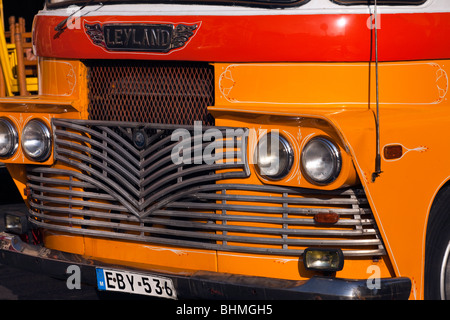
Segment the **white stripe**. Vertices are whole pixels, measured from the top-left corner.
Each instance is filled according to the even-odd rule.
[[[304,15],[327,14],[368,14],[374,10],[366,5],[344,6],[333,3],[329,0],[313,0],[302,6],[292,8],[278,9],[254,8],[237,6],[199,5],[152,4],[135,4],[125,5],[121,4],[107,5],[95,5],[84,8],[79,14],[87,17],[112,15],[117,16],[215,16],[248,16],[271,15]],[[384,6],[378,5],[378,9],[381,14],[406,13],[427,13],[450,12],[450,0],[429,0],[422,5],[416,6]],[[71,8],[63,8],[52,10],[43,10],[38,13],[42,16],[67,16],[76,11],[76,5]]]

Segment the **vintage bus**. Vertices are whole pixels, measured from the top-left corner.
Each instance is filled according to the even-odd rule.
[[[99,290],[118,291],[180,299],[450,299],[450,171],[448,77],[450,70],[450,3],[446,0],[237,0],[115,1],[48,0],[33,22],[33,44],[39,67],[39,94],[0,99],[0,154],[25,202],[22,206],[2,206],[1,262],[65,278],[69,266],[79,266],[82,281],[98,286]]]

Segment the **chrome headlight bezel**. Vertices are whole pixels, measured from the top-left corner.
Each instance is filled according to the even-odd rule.
[[[13,156],[16,152],[18,148],[19,142],[19,136],[18,132],[16,128],[12,122],[6,118],[0,118],[0,126],[2,126],[5,130],[5,134],[9,136],[9,145],[4,152],[0,152],[0,160],[1,159],[7,159]],[[0,151],[1,151],[2,147],[0,147]]]
[[[52,149],[52,137],[51,132],[47,125],[42,121],[38,119],[32,119],[25,125],[22,131],[21,144],[22,150],[26,157],[31,160],[38,162],[42,162],[46,161],[49,157],[51,153]],[[40,147],[36,145],[41,144]]]
[[[294,151],[288,140],[283,136],[278,133],[269,132],[266,135],[259,139],[254,152],[254,163],[255,169],[259,176],[267,180],[273,181],[277,181],[281,180],[287,176],[291,170],[294,162]],[[268,144],[274,140],[277,140],[279,149],[278,150],[278,159],[275,159],[276,165],[272,159],[268,169],[264,169],[265,165],[261,165],[260,151],[265,149],[266,153],[265,156],[272,158],[272,149],[271,147],[272,143]],[[274,166],[279,168],[273,173],[267,171]],[[267,159],[264,163],[268,163]]]
[[[332,141],[324,137],[314,137],[305,144],[302,150],[300,162],[301,164],[301,170],[306,179],[313,184],[322,186],[330,184],[338,178],[342,168],[342,159],[340,150]],[[321,151],[324,152],[320,158],[316,155],[312,154],[314,152],[313,147],[322,149]],[[312,162],[316,162],[315,167]],[[317,172],[313,172],[315,168]],[[329,162],[327,164],[323,162]]]

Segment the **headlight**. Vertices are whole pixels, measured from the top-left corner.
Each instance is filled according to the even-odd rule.
[[[305,176],[310,182],[321,185],[328,184],[334,181],[338,176],[340,172],[342,159],[338,148],[330,140],[320,137],[312,139],[304,146],[301,157],[301,163],[303,172]]]
[[[8,120],[4,118],[0,118],[0,158],[5,159],[10,157],[16,152],[18,145],[18,135],[17,131],[12,123]]]
[[[33,119],[28,122],[23,129],[21,143],[24,154],[29,158],[34,161],[41,162],[47,160],[51,152],[51,134],[49,129],[41,120]]]
[[[259,140],[254,155],[255,167],[259,175],[270,180],[279,180],[285,177],[289,172],[292,166],[294,157],[293,151],[288,141],[277,133],[268,133]]]

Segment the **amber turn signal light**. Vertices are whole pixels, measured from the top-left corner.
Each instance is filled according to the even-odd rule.
[[[339,216],[337,213],[330,212],[328,213],[318,213],[314,216],[314,220],[316,223],[325,224],[334,224],[338,222],[340,217]]]

